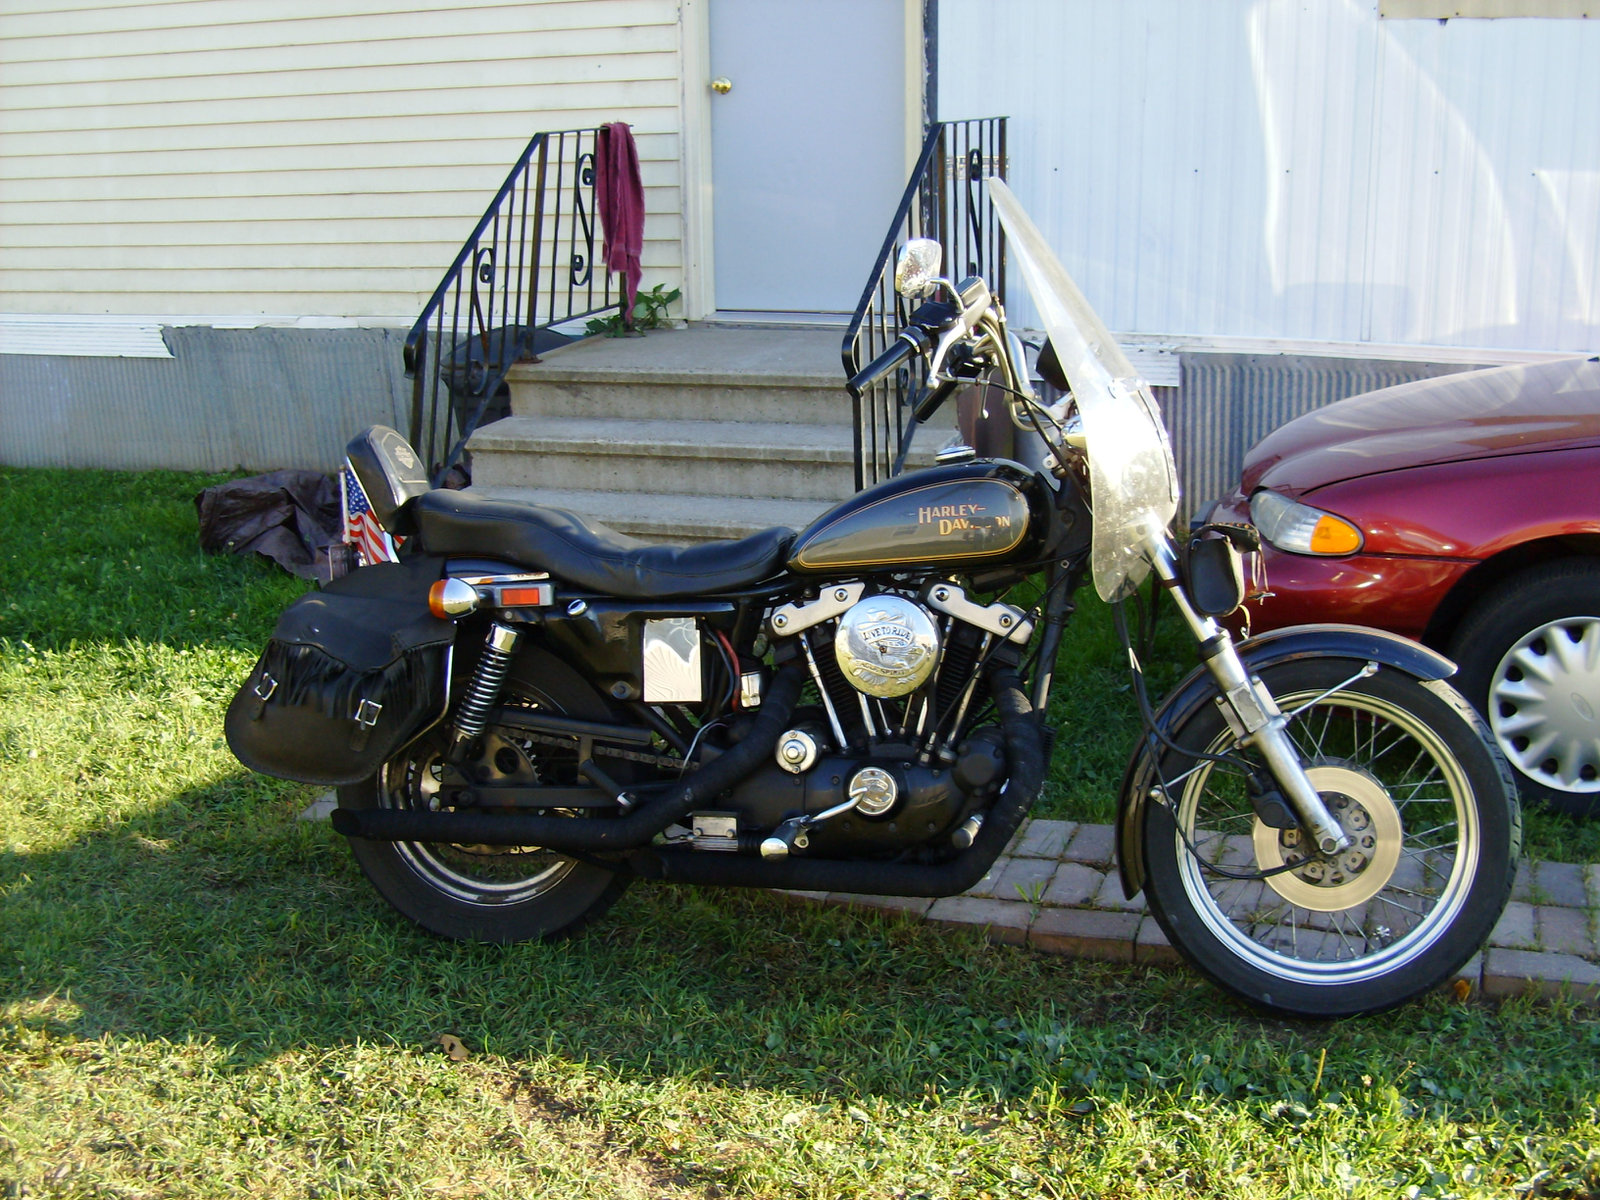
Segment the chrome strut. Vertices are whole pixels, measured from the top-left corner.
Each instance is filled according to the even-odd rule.
[[[481,659],[459,707],[454,728],[450,757],[454,760],[465,747],[482,733],[497,702],[520,636],[518,630],[494,622],[490,627]]]

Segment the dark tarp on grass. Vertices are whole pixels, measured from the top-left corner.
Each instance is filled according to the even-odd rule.
[[[297,576],[327,583],[330,577],[330,547],[337,558],[346,550],[342,541],[343,518],[337,479],[311,470],[285,469],[204,489],[195,496],[201,549],[208,553],[262,554]]]

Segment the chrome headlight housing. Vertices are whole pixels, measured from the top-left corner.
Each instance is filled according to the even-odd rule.
[[[1252,495],[1249,502],[1252,521],[1265,540],[1277,549],[1298,554],[1325,556],[1341,556],[1356,553],[1362,548],[1363,540],[1360,530],[1348,520],[1315,507],[1295,501],[1267,489],[1260,489]]]

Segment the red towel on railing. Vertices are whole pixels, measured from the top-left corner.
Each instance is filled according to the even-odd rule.
[[[624,321],[631,325],[632,313],[642,273],[641,261],[644,223],[644,199],[636,146],[629,125],[617,122],[600,126],[597,133],[596,174],[597,205],[604,235],[603,258],[606,269],[622,273],[625,285]]]

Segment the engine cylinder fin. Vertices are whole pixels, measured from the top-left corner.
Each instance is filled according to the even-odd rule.
[[[940,666],[934,698],[934,711],[927,727],[930,733],[941,725],[959,702],[977,663],[983,636],[979,629],[961,622],[956,622],[947,640],[944,659]]]
[[[831,644],[821,647],[816,656],[817,674],[826,690],[830,703],[837,713],[848,743],[857,741],[865,731],[861,711],[856,699],[861,694],[849,684],[839,666]],[[829,635],[837,635],[837,621],[823,627]]]

